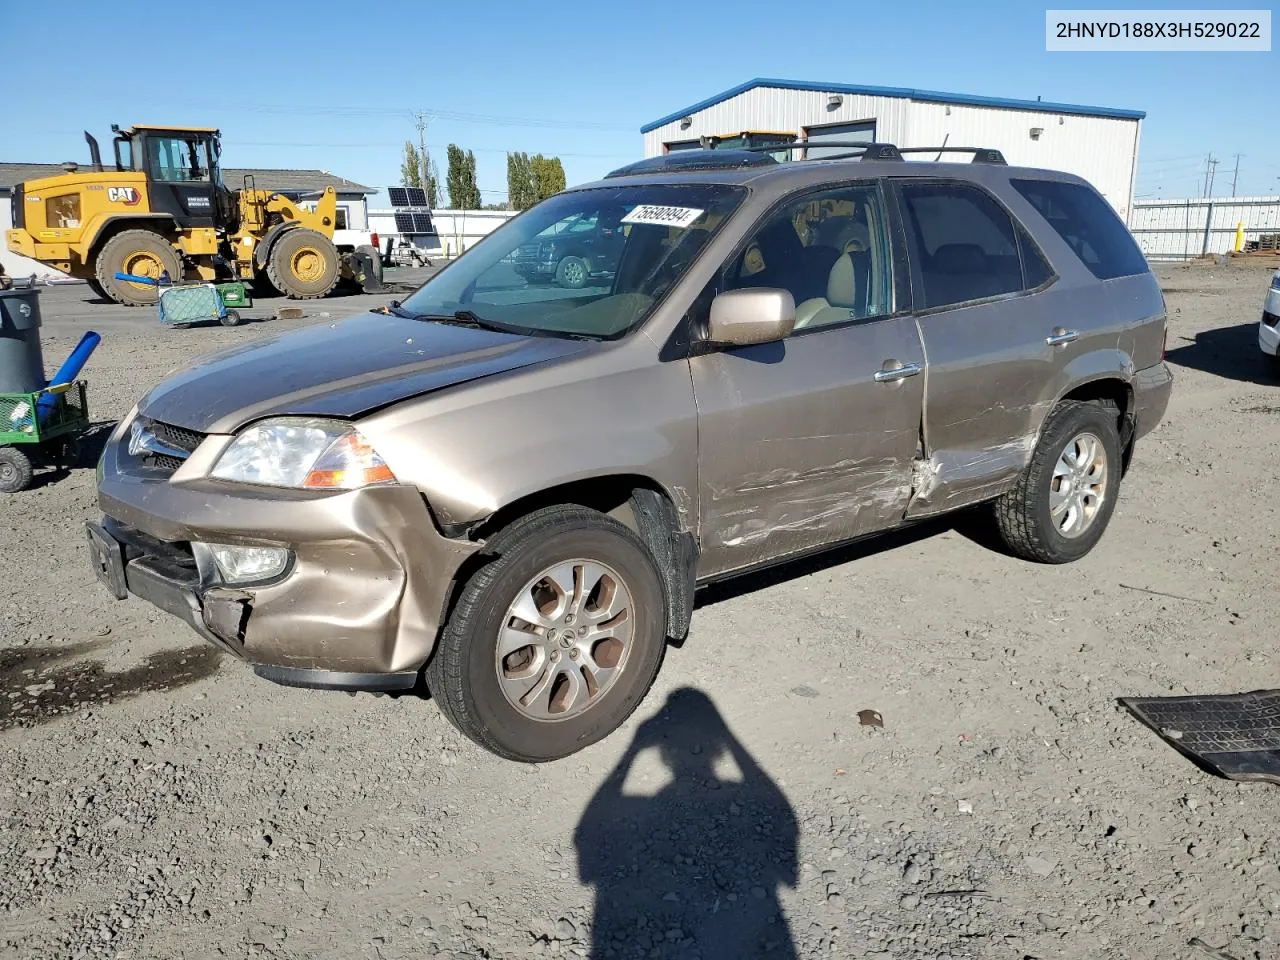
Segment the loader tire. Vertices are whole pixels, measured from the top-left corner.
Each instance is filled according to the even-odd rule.
[[[305,228],[297,228],[285,232],[275,243],[268,258],[267,275],[272,285],[290,299],[315,299],[325,297],[332,291],[340,276],[340,260],[333,243],[321,233]]]
[[[157,286],[139,284],[115,279],[115,273],[120,272],[159,279],[166,271],[171,281],[176,283],[182,280],[182,262],[178,252],[162,235],[146,229],[132,229],[120,232],[106,242],[99,252],[95,262],[95,276],[105,295],[118,304],[129,306],[148,306],[157,303],[161,289]]]

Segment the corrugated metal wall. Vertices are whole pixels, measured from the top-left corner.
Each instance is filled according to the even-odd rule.
[[[664,143],[746,131],[803,133],[805,127],[875,118],[878,139],[904,146],[950,145],[1000,148],[1010,163],[1043,167],[1078,174],[1093,183],[1125,219],[1129,214],[1140,121],[988,107],[942,104],[903,98],[842,94],[842,103],[833,109],[828,106],[829,93],[773,88],[756,88],[692,114],[692,125],[683,131],[678,120],[644,134],[645,156],[661,155]],[[1031,128],[1040,128],[1039,140],[1031,140]]]
[[[1244,224],[1246,242],[1258,240],[1262,235],[1280,233],[1280,196],[1238,198],[1194,198],[1135,201],[1130,228],[1149,260],[1185,259],[1208,254],[1223,254],[1233,250],[1238,224]]]

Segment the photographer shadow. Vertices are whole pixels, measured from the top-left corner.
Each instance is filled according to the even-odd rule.
[[[779,899],[781,886],[795,887],[798,867],[798,823],[787,798],[730,731],[712,701],[701,691],[685,688],[673,692],[659,714],[642,723],[625,754],[590,801],[574,834],[581,880],[596,887],[591,959],[677,957],[683,960],[726,960],[750,957],[795,958],[797,954]],[[656,748],[662,767],[650,766],[668,782],[649,796],[623,791],[638,758],[649,748]]]

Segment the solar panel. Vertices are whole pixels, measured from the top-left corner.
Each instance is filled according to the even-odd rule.
[[[408,192],[407,188],[401,187],[389,187],[388,192],[391,204],[393,208],[399,208],[409,206]]]
[[[414,215],[410,213],[396,212],[394,215],[395,223],[397,232],[403,234],[411,234],[415,232],[414,223]]]
[[[416,233],[430,233],[434,232],[430,214],[424,213],[414,213],[412,216]]]
[[[428,203],[425,189],[417,187],[410,187],[406,189],[408,200],[407,206],[418,207],[426,207]]]

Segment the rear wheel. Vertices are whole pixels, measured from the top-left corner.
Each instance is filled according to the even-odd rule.
[[[33,477],[32,463],[25,453],[15,447],[0,447],[0,493],[14,493],[25,489],[31,484]]]
[[[463,588],[426,672],[429,690],[448,719],[470,738],[500,756],[530,763],[563,758],[605,737],[625,721],[650,688],[664,655],[666,627],[664,597],[659,572],[650,553],[632,531],[608,516],[577,506],[558,506],[541,510],[512,524],[489,542],[496,558],[473,574]]]
[[[149,230],[135,229],[123,231],[110,239],[101,249],[95,263],[95,276],[105,295],[115,302],[129,306],[143,306],[156,304],[161,290],[158,286],[119,280],[114,277],[117,272],[159,280],[164,273],[175,283],[182,279],[182,262],[177,250],[162,236]]]
[[[242,323],[242,319],[236,310],[226,310],[221,320],[222,325],[227,326],[237,326]]]
[[[319,232],[303,228],[295,228],[284,233],[275,243],[268,258],[267,275],[272,285],[290,299],[314,299],[324,297],[330,293],[339,279],[340,265],[338,254],[331,241]]]
[[[1117,408],[1111,404],[1065,401],[1051,412],[1044,425],[1039,442],[1018,484],[995,502],[995,515],[1002,538],[1011,551],[1023,558],[1044,563],[1067,563],[1085,556],[1101,538],[1115,508],[1122,465]]]

